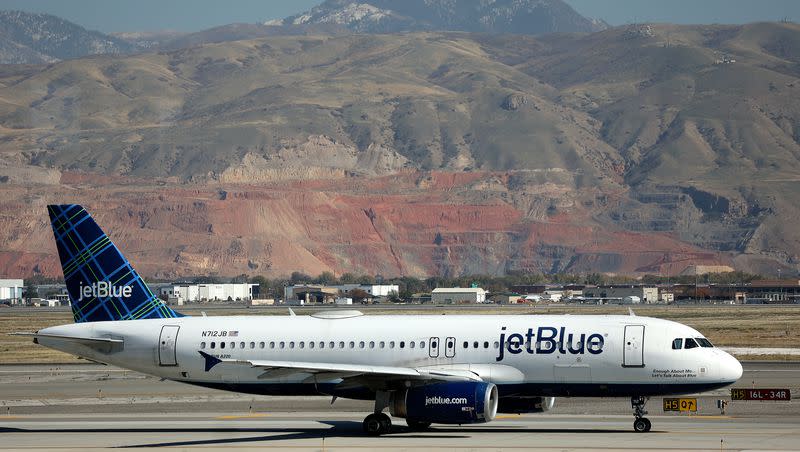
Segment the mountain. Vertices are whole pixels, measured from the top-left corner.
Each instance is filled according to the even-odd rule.
[[[591,34],[512,35],[426,32],[378,35],[278,36],[133,55],[105,55],[42,66],[0,67],[0,211],[8,227],[0,230],[0,272],[56,271],[54,254],[38,249],[49,231],[38,209],[48,202],[74,201],[100,208],[131,250],[156,273],[175,267],[180,274],[265,272],[276,275],[304,268],[306,273],[329,270],[396,275],[581,271],[674,274],[693,264],[723,264],[754,272],[797,272],[800,256],[800,231],[793,227],[800,216],[800,103],[800,26],[782,22],[735,26],[630,25]]]
[[[328,0],[309,11],[287,18],[278,23],[286,25],[321,24],[335,24],[345,26],[354,32],[367,33],[390,33],[414,31],[452,31],[529,34],[539,34],[559,32],[593,32],[607,28],[606,24],[583,17],[562,0],[370,0],[357,2],[352,0]]]
[[[56,61],[98,54],[117,54],[128,53],[138,50],[137,46],[126,41],[95,31],[90,31],[78,25],[52,15],[22,12],[23,11],[0,11],[0,64],[30,64],[51,63]]]

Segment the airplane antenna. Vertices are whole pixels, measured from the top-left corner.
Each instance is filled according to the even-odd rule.
[[[629,307],[629,314],[630,316],[634,316],[634,317],[636,316],[632,308]]]
[[[296,315],[292,309],[290,308],[288,308],[289,312],[289,315],[292,316],[296,316]]]

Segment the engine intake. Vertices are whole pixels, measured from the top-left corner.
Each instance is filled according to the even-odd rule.
[[[549,411],[554,406],[555,398],[553,397],[504,397],[499,399],[498,412],[505,413],[512,413],[516,414],[525,413],[539,413]]]
[[[494,384],[482,382],[445,382],[411,388],[393,393],[390,402],[390,411],[393,416],[423,423],[454,424],[485,423],[494,419],[498,409],[498,390]]]

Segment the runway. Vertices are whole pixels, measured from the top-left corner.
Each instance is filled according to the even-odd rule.
[[[384,450],[471,449],[590,450],[800,450],[800,409],[796,402],[732,402],[723,416],[716,407],[716,399],[730,399],[728,389],[698,395],[699,410],[696,415],[662,413],[660,398],[653,398],[648,405],[654,430],[648,434],[634,434],[628,399],[557,399],[553,412],[528,415],[500,415],[493,423],[464,426],[436,426],[428,432],[409,432],[402,419],[395,419],[395,433],[378,438],[365,437],[361,432],[361,421],[372,405],[367,402],[339,400],[332,407],[327,397],[257,397],[209,390],[151,378],[129,371],[96,365],[37,366],[0,366],[0,447],[6,450],[69,450],[172,447],[180,449],[214,449],[369,450],[377,448]],[[795,395],[800,388],[800,365],[793,363],[745,363],[745,374],[737,387],[789,387]]]
[[[212,413],[182,414],[51,415],[2,418],[2,449],[79,450],[99,448],[137,448],[176,447],[182,449],[217,449],[366,450],[491,449],[566,450],[796,450],[800,442],[797,418],[711,417],[680,417],[652,416],[654,428],[650,434],[632,433],[629,416],[547,415],[504,416],[489,424],[465,426],[440,426],[422,433],[408,431],[400,420],[395,423],[396,433],[377,438],[365,437],[361,432],[361,418],[353,413],[335,415],[327,412],[273,413],[222,415]]]

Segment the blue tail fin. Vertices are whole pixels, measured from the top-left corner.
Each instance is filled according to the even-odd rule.
[[[163,318],[173,318],[182,316],[163,304],[151,291],[128,261],[100,228],[84,208],[79,205],[49,205],[48,209],[67,288],[71,300],[74,322],[83,322]]]

